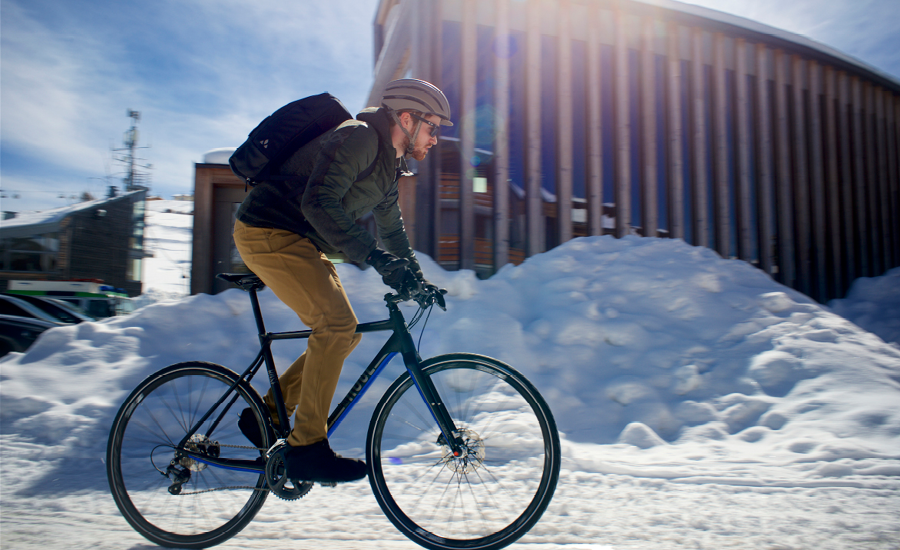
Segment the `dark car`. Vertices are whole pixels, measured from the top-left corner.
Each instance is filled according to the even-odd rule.
[[[75,324],[71,321],[63,321],[57,317],[23,300],[18,297],[4,294],[0,296],[0,314],[37,319],[54,323]]]
[[[13,298],[13,300],[20,300],[33,306],[52,316],[57,320],[64,323],[80,323],[86,321],[96,321],[97,319],[91,316],[76,306],[61,300],[48,297],[18,294],[13,295],[9,294],[1,295]]]
[[[60,323],[34,318],[0,314],[0,357],[12,352],[25,352],[45,330],[64,325]]]

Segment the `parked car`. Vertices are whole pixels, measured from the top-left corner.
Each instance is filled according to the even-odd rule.
[[[57,317],[17,297],[6,295],[0,295],[0,314],[20,317],[37,319],[53,323],[74,324],[74,321],[63,321]]]
[[[64,324],[41,319],[0,314],[0,357],[12,352],[25,352],[44,331]]]
[[[51,315],[58,320],[65,323],[80,323],[86,321],[96,321],[97,319],[78,307],[63,300],[41,296],[24,295],[20,294],[16,295],[11,295],[5,294],[1,296],[8,296],[16,300],[20,300],[26,302]]]
[[[92,281],[83,280],[69,281],[13,280],[8,281],[7,295],[28,295],[58,299],[73,304],[97,318],[102,318],[131,313],[134,309],[133,301],[122,289],[113,287],[96,280]]]

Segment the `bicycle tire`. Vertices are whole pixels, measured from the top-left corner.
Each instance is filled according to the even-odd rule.
[[[123,403],[113,423],[108,441],[106,467],[111,493],[119,509],[130,525],[148,540],[165,547],[204,548],[224,542],[246,526],[265,502],[268,492],[264,473],[234,471],[189,460],[178,462],[178,468],[190,470],[190,479],[181,487],[181,494],[170,494],[169,489],[173,482],[163,473],[175,456],[173,450],[189,429],[239,378],[236,373],[220,365],[202,362],[186,362],[172,365],[153,374],[143,381]],[[263,414],[269,414],[258,394],[248,383],[242,382],[236,385],[236,401],[226,400],[218,410],[232,403],[226,414],[208,440],[227,458],[254,460],[264,454],[247,441],[237,427],[238,415],[246,406],[252,410],[264,436],[266,447],[273,443],[273,436]],[[213,414],[198,432],[204,435],[219,414]],[[218,445],[244,446],[251,449],[232,448]],[[238,489],[222,489],[226,487],[242,487]]]
[[[375,409],[369,428],[366,447],[370,482],[377,501],[391,522],[409,539],[431,550],[460,549],[495,550],[511,544],[531,529],[549,505],[558,481],[561,459],[559,436],[551,411],[534,386],[512,367],[492,358],[471,354],[450,354],[429,359],[422,364],[422,370],[433,381],[457,428],[465,434],[469,456],[464,459],[454,459],[442,442],[440,430],[407,372],[391,385]]]

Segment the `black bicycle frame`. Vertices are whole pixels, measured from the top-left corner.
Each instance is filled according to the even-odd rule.
[[[396,295],[389,294],[384,297],[389,311],[389,319],[380,321],[358,324],[356,333],[390,331],[394,332],[329,417],[327,434],[329,438],[353,407],[360,399],[394,356],[399,353],[416,387],[432,414],[452,452],[457,455],[463,445],[455,426],[430,378],[422,373],[420,367],[421,359],[398,304],[402,300]],[[240,381],[250,382],[264,363],[276,403],[280,426],[275,435],[282,440],[289,436],[289,420],[271,350],[272,341],[310,338],[312,330],[268,333],[263,320],[256,289],[249,289],[251,303],[257,326],[261,349],[251,364],[238,379],[203,417],[198,420],[177,446],[176,451],[195,460],[211,465],[230,469],[263,473],[265,467],[257,461],[233,460],[200,454],[186,448],[188,441],[211,415],[235,390]],[[207,432],[208,437],[222,420],[236,399],[237,395],[220,413]]]

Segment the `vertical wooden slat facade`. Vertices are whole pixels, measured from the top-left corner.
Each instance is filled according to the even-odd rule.
[[[527,0],[527,13],[525,77],[526,83],[526,149],[525,153],[526,171],[526,196],[527,254],[531,256],[544,251],[544,229],[543,206],[541,187],[541,11],[541,0]]]
[[[853,159],[852,145],[850,137],[851,133],[852,110],[850,106],[850,82],[846,73],[842,71],[838,76],[838,121],[841,168],[841,193],[843,228],[842,249],[846,252],[845,257],[846,261],[844,272],[848,282],[859,276],[857,266],[859,255],[856,239],[856,226],[854,222],[855,211],[854,207],[853,180],[854,176],[852,159]]]
[[[751,222],[752,213],[750,152],[751,148],[749,126],[749,97],[746,41],[742,38],[738,38],[735,42],[735,112],[734,116],[736,141],[737,177],[737,194],[738,198],[737,217],[737,223],[738,257],[746,261],[753,261],[755,257],[752,249]]]
[[[691,188],[693,197],[692,210],[694,214],[693,226],[696,244],[707,247],[711,245],[709,233],[707,178],[707,107],[708,103],[705,92],[705,64],[703,44],[703,31],[699,28],[693,28],[692,34],[691,76],[692,80],[691,92],[692,102],[692,164],[691,177],[693,181]]]
[[[727,101],[725,59],[725,41],[723,33],[719,32],[713,35],[713,100],[714,162],[714,184],[713,195],[715,206],[714,214],[715,234],[715,248],[722,257],[730,257],[730,229],[731,215],[730,208],[731,196],[729,186],[729,137],[726,119],[727,115]]]
[[[558,20],[557,25],[558,46],[557,69],[558,80],[557,85],[557,141],[556,146],[558,167],[557,172],[557,225],[559,243],[571,240],[573,232],[572,217],[573,126],[572,53],[570,22],[571,7],[568,0],[559,0]]]
[[[795,286],[795,258],[793,194],[790,158],[791,148],[789,122],[786,75],[788,59],[782,50],[776,50],[774,55],[775,107],[775,141],[777,173],[776,182],[778,221],[777,229],[778,251],[779,281],[788,286]]]
[[[888,168],[888,178],[890,209],[889,222],[887,226],[893,236],[892,259],[891,265],[897,265],[900,261],[900,220],[900,182],[898,178],[900,174],[900,169],[898,165],[897,136],[897,118],[898,114],[896,102],[888,91],[886,98],[886,156]]]
[[[471,161],[475,156],[475,145],[476,121],[474,115],[459,117],[460,131],[459,203],[460,219],[459,231],[460,251],[460,268],[465,269],[475,269],[475,221],[473,192],[474,184],[474,171]],[[464,0],[463,4],[461,74],[461,107],[463,113],[475,113],[476,105],[477,59],[477,33],[475,16],[476,12],[476,0]]]
[[[825,212],[825,197],[824,172],[822,152],[822,130],[820,92],[821,77],[819,65],[813,61],[808,64],[809,132],[810,192],[811,196],[813,241],[812,246],[812,258],[813,279],[816,284],[812,296],[827,296],[826,269],[826,240],[827,234]]]
[[[385,41],[406,39],[412,48],[397,67],[378,67],[394,77],[408,75],[452,87],[458,138],[442,140],[435,152],[459,150],[458,174],[443,174],[439,156],[420,163],[413,224],[417,249],[434,256],[446,227],[458,227],[458,235],[443,235],[458,240],[457,261],[443,261],[445,266],[475,269],[483,276],[579,235],[634,234],[679,238],[752,263],[780,281],[821,301],[843,296],[857,277],[878,275],[900,264],[900,83],[851,59],[781,31],[764,32],[721,17],[704,18],[702,7],[686,11],[626,0],[381,0],[378,18],[386,18],[392,9],[410,10],[402,19],[415,29],[405,37],[376,39],[376,48],[398,48]],[[483,132],[492,132],[489,170],[477,174],[489,177],[489,197],[473,191],[473,156],[484,158]],[[458,178],[458,207],[440,206],[440,178]],[[458,45],[448,44],[443,35],[448,22],[461,39]],[[486,252],[494,266],[475,261],[478,249]]]
[[[631,144],[628,39],[628,17],[625,11],[620,8],[615,11],[615,42],[614,65],[615,93],[615,147],[616,153],[615,174],[615,192],[616,216],[615,234],[618,238],[629,234],[631,230]]]
[[[843,287],[843,271],[841,236],[842,225],[841,220],[841,204],[837,122],[840,110],[837,92],[837,76],[831,67],[825,67],[824,74],[825,94],[824,98],[825,126],[825,157],[827,161],[826,175],[828,194],[828,228],[830,240],[830,251],[831,261],[828,270],[832,279],[828,295],[835,296],[841,294]]]
[[[811,294],[811,243],[810,213],[808,191],[807,139],[806,122],[806,110],[804,98],[804,62],[799,56],[793,55],[791,61],[792,104],[790,108],[793,112],[793,169],[792,180],[794,192],[793,207],[795,215],[796,245],[799,283],[798,288],[806,294]]]
[[[868,230],[870,238],[867,242],[869,247],[870,261],[868,276],[872,276],[877,273],[881,273],[882,257],[880,253],[880,243],[882,239],[879,222],[880,212],[878,201],[878,188],[876,150],[877,146],[875,140],[874,87],[866,81],[863,85],[863,127],[865,144],[864,149],[865,153],[867,210],[866,215]]]
[[[885,265],[893,265],[892,232],[890,228],[890,205],[886,151],[885,111],[884,106],[884,90],[880,88],[875,88],[875,146],[875,152],[877,156],[878,180],[879,184],[878,189],[879,196],[878,205],[880,212],[881,254],[884,263],[880,269],[885,270]]]
[[[685,212],[684,197],[684,164],[683,155],[684,147],[683,136],[682,93],[683,79],[680,50],[680,26],[676,23],[670,22],[667,29],[668,50],[667,61],[668,76],[667,85],[668,159],[668,170],[667,175],[669,195],[669,231],[672,238],[684,238],[685,234],[684,221]]]
[[[754,111],[754,118],[756,133],[756,172],[758,176],[758,191],[759,217],[758,215],[760,265],[767,274],[773,274],[776,263],[774,244],[775,203],[773,198],[774,188],[774,176],[771,125],[771,105],[769,91],[770,70],[768,61],[769,49],[763,44],[758,44],[755,49],[756,83]]]
[[[493,100],[495,107],[493,122],[496,134],[494,172],[494,265],[502,266],[509,262],[510,219],[509,186],[509,125],[507,114],[510,108],[509,94],[510,90],[509,75],[510,33],[509,18],[510,0],[496,0],[496,24],[495,29],[497,54],[494,67],[494,76],[496,83]]]
[[[610,122],[603,120],[602,114],[600,90],[602,85],[601,68],[601,45],[599,33],[593,32],[588,34],[586,47],[587,73],[587,89],[595,93],[589,93],[587,99],[587,119],[588,123],[587,136],[588,141],[587,146],[588,155],[587,166],[588,231],[590,235],[601,235],[603,231],[602,217],[603,209],[603,155],[602,132],[603,125]],[[600,11],[597,4],[591,4],[588,12],[589,28],[600,28]]]
[[[656,93],[657,89],[655,74],[656,69],[655,38],[654,20],[646,17],[642,23],[641,97],[642,143],[642,212],[643,236],[658,237],[659,222],[658,217],[657,162],[657,136]]]
[[[851,80],[851,112],[852,134],[854,174],[854,181],[852,186],[854,190],[855,212],[855,229],[857,237],[856,247],[859,252],[858,276],[867,276],[871,274],[869,269],[870,261],[868,250],[870,244],[867,217],[865,164],[864,159],[864,123],[862,105],[862,93],[860,80],[854,76]]]

